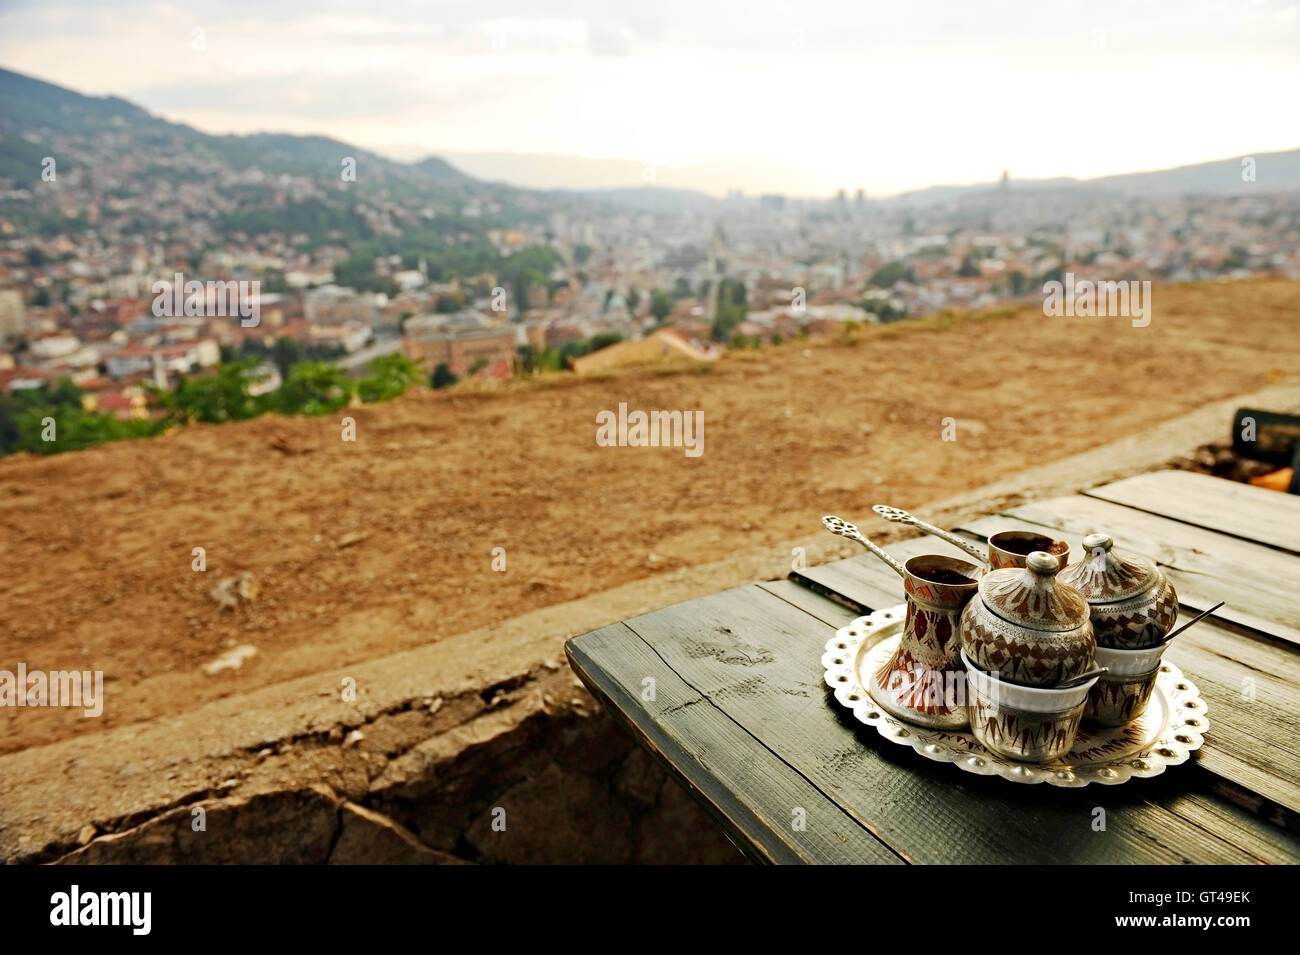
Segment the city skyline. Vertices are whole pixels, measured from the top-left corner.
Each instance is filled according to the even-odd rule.
[[[1275,120],[1289,109],[1285,92],[1300,86],[1300,4],[1268,0],[1227,12],[1214,4],[1152,4],[1135,14],[1118,4],[1070,5],[1049,12],[1014,2],[996,19],[944,3],[925,4],[904,14],[877,5],[841,12],[819,4],[764,4],[762,17],[719,5],[667,5],[654,13],[576,0],[544,18],[518,2],[413,4],[397,14],[326,3],[316,14],[278,16],[280,5],[89,4],[60,0],[48,4],[7,3],[0,13],[0,63],[87,94],[122,96],[165,118],[216,133],[280,132],[327,135],[399,160],[484,153],[606,160],[657,170],[652,183],[720,194],[728,188],[815,196],[862,188],[876,197],[932,185],[989,182],[1009,168],[1014,178],[1096,177],[1296,147],[1292,131]]]

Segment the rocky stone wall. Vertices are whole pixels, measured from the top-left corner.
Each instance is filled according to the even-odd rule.
[[[55,844],[21,861],[53,861],[64,864],[163,863],[341,864],[738,863],[745,859],[697,804],[603,712],[565,669],[544,669],[525,680],[455,699],[423,699],[354,727],[284,742],[249,755],[249,763],[221,787],[230,790],[114,823],[108,832],[89,824],[78,839],[85,844],[65,853]]]

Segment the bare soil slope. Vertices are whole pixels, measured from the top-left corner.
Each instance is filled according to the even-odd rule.
[[[418,391],[396,401],[353,409],[357,441],[343,442],[339,418],[264,418],[50,457],[0,459],[0,669],[102,669],[108,699],[101,721],[56,709],[0,709],[0,753],[106,727],[175,713],[215,698],[391,652],[676,568],[806,535],[828,511],[860,517],[876,502],[912,507],[1099,444],[1294,372],[1300,355],[1300,283],[1266,282],[1156,287],[1150,327],[1115,318],[1048,319],[1034,308],[1011,315],[863,330],[854,339],[733,354],[704,371],[643,370],[595,380],[564,376],[487,391]],[[599,447],[595,415],[622,402],[632,409],[702,410],[704,454],[691,459],[681,449]],[[225,610],[207,594],[219,579],[251,572],[259,592],[252,603]],[[240,667],[209,674],[203,666],[243,644],[257,649]],[[206,548],[207,572],[191,570],[194,547]],[[946,417],[956,421],[956,441],[942,440]],[[505,571],[492,569],[497,547],[504,548]]]

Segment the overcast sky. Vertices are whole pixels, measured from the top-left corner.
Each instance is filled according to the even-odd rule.
[[[121,95],[163,116],[214,132],[280,131],[327,134],[400,159],[454,152],[519,152],[625,159],[667,167],[726,159],[743,185],[747,168],[786,181],[769,184],[793,193],[862,187],[877,195],[943,182],[989,181],[1006,168],[1016,177],[1096,176],[1300,146],[1300,0],[997,2],[766,0],[478,0],[400,4],[223,0],[182,4],[0,0],[0,65],[88,93]]]

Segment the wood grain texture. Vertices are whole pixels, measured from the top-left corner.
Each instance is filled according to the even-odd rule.
[[[1121,863],[1152,862],[1300,863],[1300,813],[1300,633],[1296,596],[1300,559],[1287,551],[1288,532],[1266,533],[1262,544],[1247,538],[1263,528],[1273,492],[1245,495],[1178,476],[1138,483],[1118,482],[1094,494],[1056,499],[974,521],[959,530],[973,541],[1003,529],[1047,530],[1070,541],[1077,560],[1083,535],[1096,529],[1111,532],[1118,544],[1158,560],[1179,590],[1183,619],[1223,598],[1229,605],[1179,638],[1167,653],[1199,688],[1209,707],[1211,732],[1191,763],[1123,786],[1068,790],[1021,786],[935,764],[855,723],[822,683],[821,648],[834,630],[860,613],[903,602],[901,580],[881,560],[866,554],[794,572],[788,580],[754,585],[671,607],[624,622],[641,647],[629,656],[626,634],[600,641],[589,635],[571,640],[571,657],[590,685],[686,783],[751,855],[771,861],[844,861],[833,840],[791,840],[780,830],[793,797],[815,805],[822,826],[842,814],[848,829],[875,839],[864,848],[913,862]],[[643,670],[660,665],[676,703],[663,710],[641,704],[629,689]],[[927,553],[965,556],[939,539],[921,536],[885,548],[900,560]],[[1096,809],[1105,809],[1106,830],[1095,832],[1091,823]],[[1190,501],[1181,501],[1173,486],[1197,486]],[[1220,503],[1196,499],[1219,491]]]
[[[1189,524],[1300,554],[1300,497],[1189,471],[1166,470],[1139,475],[1085,491],[1086,495],[1166,517]]]
[[[1003,780],[969,776],[949,766],[934,764],[856,724],[839,708],[821,681],[820,648],[834,630],[778,595],[755,585],[659,611],[627,622],[679,676],[805,779],[839,803],[840,808],[910,861],[1015,862],[1252,862],[1256,858],[1230,841],[1231,830],[1211,831],[1150,801],[1149,796],[1170,783],[1162,778],[1134,786],[1064,790],[1014,786]],[[1093,809],[1106,809],[1107,831],[1092,830]]]
[[[898,864],[903,860],[839,810],[837,806],[679,678],[643,640],[621,623],[570,641],[567,650],[572,668],[633,737],[676,777],[752,860],[767,862],[820,862]],[[654,700],[644,700],[647,677],[654,680]],[[803,830],[794,829],[795,809],[803,810]]]

